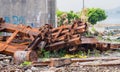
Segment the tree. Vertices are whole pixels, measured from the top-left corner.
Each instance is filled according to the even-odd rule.
[[[57,17],[59,17],[65,12],[63,12],[59,10],[57,10],[56,13]]]
[[[68,23],[71,23],[72,20],[79,19],[79,16],[75,13],[72,11],[71,11],[67,13]]]
[[[88,19],[88,23],[89,22],[94,25],[95,24],[99,21],[105,20],[107,17],[107,16],[104,10],[99,8],[89,8],[87,12]]]
[[[56,11],[57,17],[57,22],[58,26],[61,26],[63,24],[73,24],[73,21],[80,18],[79,17],[76,13],[72,12],[74,11],[67,12],[63,12],[58,10]]]

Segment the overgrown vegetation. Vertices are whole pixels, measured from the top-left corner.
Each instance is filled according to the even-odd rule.
[[[95,24],[99,21],[105,20],[107,17],[107,16],[104,10],[99,8],[89,8],[87,14],[88,18],[88,22],[94,25]]]
[[[81,15],[82,11],[76,13],[72,11],[68,12],[63,12],[59,10],[56,11],[57,17],[57,22],[58,26],[62,25],[63,24],[72,24],[74,20],[76,20],[80,19],[80,18],[82,14]],[[84,15],[87,15],[88,19],[87,21],[93,25],[97,23],[99,21],[105,20],[107,17],[107,16],[104,10],[99,8],[89,8],[85,10],[87,10],[86,13],[88,13]]]
[[[56,51],[47,51],[43,49],[44,50],[41,50],[40,58],[52,58],[50,57],[55,58],[62,57],[66,54],[66,50],[60,49],[62,50]]]
[[[95,56],[100,56],[100,52],[98,50],[94,49],[95,50],[89,50],[89,48],[87,52],[85,51],[79,50],[79,51],[74,53],[70,53],[63,49],[62,49],[58,51],[53,51],[53,52],[42,50],[40,57],[41,58],[47,59],[48,58],[84,58],[93,56],[97,57]]]
[[[106,19],[107,17],[107,16],[104,10],[99,8],[88,8],[87,10],[87,14],[86,14],[88,18],[87,22],[88,21],[91,25],[92,27],[91,26],[91,30],[90,30],[84,34],[84,36],[89,37],[98,36],[97,38],[100,40],[106,40],[104,39],[103,38],[101,34],[100,36],[98,32],[96,32],[96,31],[93,25],[94,25],[98,22]],[[89,50],[87,52],[83,51],[80,51],[73,54],[68,54],[70,53],[66,52],[66,50],[62,49],[58,51],[52,51],[52,52],[44,50],[41,51],[40,57],[43,58],[52,58],[50,57],[55,58],[59,57],[70,58],[85,58],[91,56],[100,56],[100,52],[99,51],[94,49],[93,51]],[[64,24],[73,24],[74,21],[79,20],[80,20],[81,14],[82,12],[81,11],[76,13],[72,11],[68,12],[63,12],[59,10],[58,9],[56,13],[57,15],[57,22],[58,26],[60,26]],[[112,40],[109,38],[105,39],[108,41],[112,41],[114,40]],[[115,41],[119,41],[120,40],[115,40]],[[111,35],[111,34],[112,33],[108,34]]]
[[[83,11],[78,12],[76,13],[72,11],[68,12],[63,12],[59,10],[56,11],[57,18],[57,22],[58,26],[60,26],[64,24],[73,24],[73,22],[77,20],[81,20],[81,18],[80,18],[83,12]],[[73,57],[84,58],[88,56],[91,56],[91,52],[90,49],[87,53],[83,51],[80,51],[74,54],[69,54],[64,50],[50,52],[48,51],[42,50],[42,54],[41,57],[43,58],[58,57],[75,58]],[[85,21],[87,21],[92,25],[96,24],[98,21],[101,21],[106,19],[107,17],[104,10],[99,8],[90,8],[85,10],[88,10],[86,12],[87,14],[86,15],[88,18],[89,19]],[[84,36],[89,37],[97,36],[98,34],[93,26],[91,29],[91,31],[86,32],[84,35]],[[98,56],[99,54],[98,55],[96,50],[92,53],[96,53],[94,55]]]
[[[57,22],[58,26],[61,26],[63,24],[72,24],[74,20],[79,19],[79,15],[78,15],[72,11],[68,12],[63,12],[58,10],[56,11],[57,17]]]

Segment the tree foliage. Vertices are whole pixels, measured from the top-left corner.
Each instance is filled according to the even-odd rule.
[[[57,10],[56,13],[57,17],[59,17],[65,12],[63,12],[59,10]]]
[[[68,23],[71,23],[71,21],[79,18],[79,16],[75,13],[72,11],[71,11],[67,13]]]
[[[57,22],[58,26],[62,25],[63,24],[73,24],[73,21],[77,19],[80,19],[82,11],[77,13],[76,13],[72,11],[67,12],[63,12],[59,10],[56,11],[57,17]],[[90,8],[88,9],[87,10],[87,11],[85,15],[86,15],[88,20],[85,21],[89,21],[88,22],[94,25],[95,24],[99,21],[105,20],[107,17],[107,16],[104,10],[99,8]]]
[[[87,14],[88,18],[88,22],[89,22],[94,25],[95,24],[99,21],[105,20],[107,17],[107,16],[104,10],[99,8],[89,8]]]
[[[62,25],[63,24],[72,24],[73,20],[80,18],[79,17],[79,15],[78,15],[72,11],[68,12],[63,12],[58,10],[56,11],[57,17],[57,22],[58,26]]]

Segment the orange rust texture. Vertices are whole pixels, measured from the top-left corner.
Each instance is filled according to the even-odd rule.
[[[74,23],[73,25],[65,25],[55,28],[51,27],[49,24],[45,24],[45,25],[39,28],[31,28],[30,26],[26,26],[21,24],[18,25],[10,24],[5,23],[1,18],[0,27],[0,32],[12,33],[12,35],[11,36],[1,37],[1,40],[5,40],[1,42],[0,43],[0,52],[8,54],[14,54],[15,52],[21,50],[19,51],[29,50],[33,50],[38,47],[38,46],[41,42],[42,41],[46,42],[47,45],[44,47],[49,50],[50,49],[54,50],[57,49],[65,47],[70,45],[72,46],[79,45],[81,43],[81,39],[80,34],[85,32],[87,29],[87,24],[85,23],[79,22],[79,21]],[[32,40],[29,45],[29,42],[21,43],[21,45],[18,41],[18,43],[13,43],[13,41],[17,38],[15,37],[20,37],[23,41],[26,37],[28,40]]]
[[[85,32],[86,32],[87,28],[87,24],[80,21],[75,21],[73,25],[63,25],[59,27],[55,28],[54,28],[48,24],[46,24],[43,26],[39,28],[31,28],[30,26],[26,26],[21,24],[18,25],[10,24],[5,23],[3,19],[0,18],[0,32],[4,32],[11,33],[13,34],[10,36],[1,36],[0,39],[2,42],[0,42],[0,52],[7,54],[14,54],[15,52],[21,50],[19,51],[30,50],[35,50],[41,46],[38,45],[42,42],[40,41],[44,41],[46,44],[44,48],[48,50],[57,50],[61,48],[70,47],[71,45],[71,47],[80,45],[84,44],[82,45],[89,45],[94,46],[95,44],[95,48],[101,49],[104,50],[112,48],[117,48],[119,47],[120,49],[120,45],[118,44],[105,43],[97,42],[99,41],[95,38],[90,38],[82,37],[81,34]],[[19,42],[17,43],[13,43],[13,41],[17,38],[15,37],[19,37],[23,40],[27,39],[32,41],[25,42],[20,44]],[[4,42],[1,40],[5,40]]]

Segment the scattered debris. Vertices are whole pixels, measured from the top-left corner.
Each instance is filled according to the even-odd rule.
[[[23,24],[16,25],[4,23],[0,23],[0,29],[1,29],[0,31],[3,32],[12,33],[12,35],[7,39],[5,40],[7,41],[1,42],[0,43],[0,52],[7,54],[11,54],[13,55],[14,53],[14,56],[17,61],[17,62],[27,60],[28,60],[32,61],[37,59],[34,57],[37,57],[34,51],[41,50],[43,48],[47,50],[57,50],[61,48],[73,46],[73,47],[78,45],[81,44],[81,39],[80,34],[85,32],[87,28],[87,24],[80,21],[79,21],[77,22],[76,22],[72,25],[63,25],[59,27],[55,28],[54,28],[48,24],[45,25],[39,28],[40,29],[34,28],[30,28],[32,27],[21,25]],[[14,40],[17,39],[23,39],[21,40],[27,39],[25,38],[29,39],[29,42],[31,39],[31,42],[27,45],[17,43],[13,43]],[[20,57],[23,55],[24,55],[24,57]]]
[[[71,25],[63,25],[59,27],[55,28],[53,28],[50,24],[46,24],[43,26],[39,28],[34,28],[20,24],[18,25],[4,23],[6,22],[1,18],[0,19],[0,32],[3,32],[8,33],[8,36],[0,36],[0,53],[3,53],[1,54],[0,55],[0,71],[5,72],[9,71],[16,72],[16,71],[20,72],[24,72],[41,71],[41,72],[46,71],[45,69],[55,72],[59,72],[64,70],[64,72],[69,71],[83,72],[86,71],[81,68],[85,68],[84,66],[112,66],[120,65],[120,61],[119,63],[120,58],[118,57],[112,57],[87,58],[83,59],[77,58],[53,58],[46,61],[38,61],[38,55],[39,55],[38,51],[40,51],[43,49],[50,51],[58,50],[63,48],[67,48],[65,49],[68,50],[72,52],[76,51],[80,48],[95,48],[101,50],[105,50],[117,48],[120,48],[120,44],[113,43],[107,42],[102,42],[98,41],[95,37],[83,37],[82,34],[83,33],[87,31],[87,24],[80,21],[73,22],[75,23]],[[24,62],[25,61],[31,61],[32,63],[31,65],[23,67],[22,67],[18,65]],[[74,67],[79,67],[74,69],[76,69],[77,70],[73,70],[72,65],[74,65]],[[12,55],[14,58],[14,62],[12,62],[13,60]],[[14,63],[19,64],[17,65],[13,65]],[[91,70],[90,69],[86,67],[87,70]],[[120,69],[118,68],[116,71],[117,71]],[[2,55],[2,54],[6,54],[7,55]],[[10,56],[5,56],[8,55]],[[101,67],[97,67],[99,68]],[[12,34],[9,34],[10,33]],[[42,68],[39,68],[40,67]],[[81,69],[78,69],[79,68]]]

